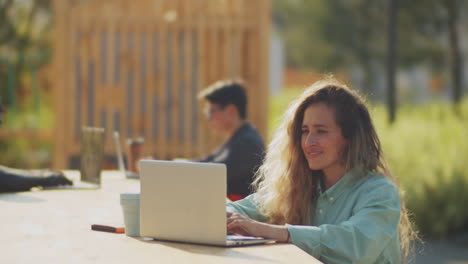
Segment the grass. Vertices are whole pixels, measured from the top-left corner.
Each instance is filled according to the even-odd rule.
[[[468,100],[464,100],[461,105],[461,116],[455,116],[449,103],[433,102],[419,106],[410,105],[400,106],[397,112],[397,121],[389,126],[385,105],[371,105],[370,110],[388,162],[393,173],[398,179],[404,194],[404,199],[409,209],[412,213],[414,222],[423,235],[434,237],[443,237],[455,232],[468,229],[468,208],[465,204],[468,200],[468,163],[466,159],[468,155],[468,141],[466,137],[468,129]],[[289,104],[301,91],[297,89],[288,89],[280,94],[273,96],[270,102],[269,130],[270,136],[279,123],[279,118]]]

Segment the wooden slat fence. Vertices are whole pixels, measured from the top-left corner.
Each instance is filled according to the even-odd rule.
[[[248,117],[266,138],[268,87],[268,53],[271,4],[269,0],[95,0],[84,1],[55,0],[56,28],[54,39],[54,78],[57,121],[53,167],[58,168],[67,168],[70,156],[79,156],[81,126],[105,127],[106,131],[105,152],[112,156],[115,152],[112,137],[112,131],[119,131],[122,139],[144,136],[146,154],[165,159],[179,157],[196,157],[209,153],[221,141],[209,132],[201,113],[197,93],[216,80],[228,78],[241,78],[246,82],[249,100]]]

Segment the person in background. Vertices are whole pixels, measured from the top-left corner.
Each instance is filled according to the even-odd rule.
[[[48,170],[26,170],[9,168],[4,166],[0,166],[0,193],[11,192],[16,192],[29,191],[31,188],[36,187],[57,186],[60,185],[72,185],[73,183],[62,174],[64,173]],[[5,111],[2,105],[0,103],[0,125],[3,120],[2,118]]]
[[[250,194],[251,193],[250,186],[253,180],[254,174],[263,161],[265,148],[263,140],[255,128],[246,120],[247,116],[247,98],[245,90],[243,86],[240,82],[227,80],[223,81],[218,81],[199,93],[199,98],[205,101],[205,107],[204,112],[212,131],[223,136],[226,140],[217,150],[205,157],[196,161],[205,162],[225,163],[227,170],[227,193],[230,200],[238,200]]]
[[[404,262],[409,253],[410,241],[418,237],[411,227],[404,204],[399,195],[399,188],[388,168],[384,159],[381,145],[367,108],[360,96],[345,85],[330,77],[317,82],[303,92],[285,113],[283,122],[276,132],[270,145],[264,162],[256,175],[254,183],[256,192],[242,200],[227,204],[227,231],[237,234],[273,238],[280,242],[293,243],[315,257],[326,263],[399,263]]]

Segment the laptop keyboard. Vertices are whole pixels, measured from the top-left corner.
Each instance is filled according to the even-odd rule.
[[[227,235],[227,240],[232,241],[248,241],[261,239],[263,238],[253,237],[237,235]]]

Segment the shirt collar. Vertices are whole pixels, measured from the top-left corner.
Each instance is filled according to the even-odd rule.
[[[337,198],[353,185],[354,185],[358,178],[357,176],[361,173],[361,170],[357,168],[353,168],[346,173],[345,174],[340,180],[324,192],[320,192],[320,196],[332,197],[335,199]]]

